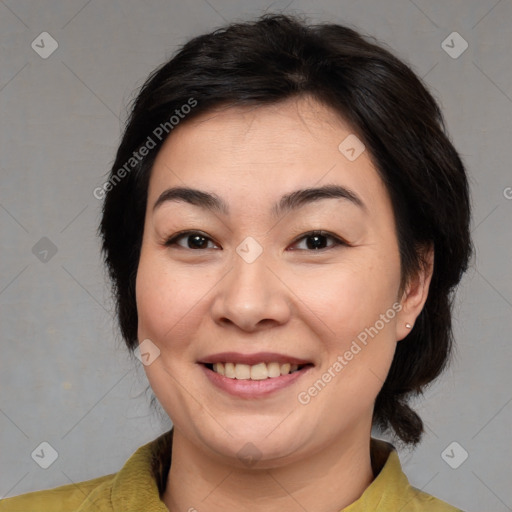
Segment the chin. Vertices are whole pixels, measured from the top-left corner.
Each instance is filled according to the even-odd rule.
[[[240,467],[257,468],[261,469],[282,466],[304,457],[304,452],[308,442],[308,437],[304,428],[290,418],[283,420],[287,416],[283,414],[282,418],[270,417],[260,417],[256,420],[250,416],[243,419],[233,418],[233,422],[223,422],[222,427],[213,420],[211,425],[205,424],[204,417],[200,429],[194,428],[195,444],[230,464],[235,464]],[[190,437],[191,427],[186,427]],[[287,426],[283,425],[287,422],[291,422]]]

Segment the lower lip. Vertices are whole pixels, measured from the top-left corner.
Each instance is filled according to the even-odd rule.
[[[308,372],[312,367],[306,366],[300,370],[289,374],[278,377],[261,380],[242,380],[232,379],[221,375],[201,364],[203,371],[212,384],[231,395],[248,399],[262,397],[269,395],[290,385],[299,379]]]

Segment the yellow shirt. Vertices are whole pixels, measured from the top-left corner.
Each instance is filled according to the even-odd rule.
[[[66,485],[48,490],[33,492],[15,497],[0,500],[0,512],[96,512],[101,511],[124,512],[169,512],[160,497],[164,491],[171,458],[172,430],[139,448],[128,460],[118,473],[75,484]],[[421,512],[461,512],[460,510],[411,486],[402,470],[397,453],[389,443],[371,438],[371,455],[373,471],[377,477],[357,500],[340,512]]]

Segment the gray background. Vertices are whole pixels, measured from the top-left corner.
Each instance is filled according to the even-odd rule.
[[[450,135],[468,167],[474,201],[473,235],[478,254],[459,291],[455,313],[456,356],[451,367],[416,405],[429,430],[416,452],[399,451],[411,483],[470,512],[512,510],[511,461],[512,388],[510,375],[512,311],[511,246],[512,188],[511,161],[512,68],[512,1],[338,0],[281,2],[210,0],[175,1],[151,0],[106,1],[94,0],[50,1],[0,0],[0,232],[2,249],[0,259],[0,365],[0,496],[7,496],[88,479],[117,471],[136,448],[169,428],[169,422],[150,411],[146,378],[137,361],[129,358],[117,333],[95,233],[101,204],[92,194],[111,165],[128,103],[149,72],[188,38],[234,20],[259,15],[266,9],[305,13],[313,20],[345,23],[377,37],[413,67],[426,81],[444,110]],[[30,455],[45,440],[58,452],[58,459],[45,471]],[[454,440],[470,455],[457,469],[452,469],[440,454]],[[45,60],[30,45],[45,30],[50,33],[60,46]],[[470,44],[458,58],[452,58],[440,45],[455,30]],[[454,52],[461,48],[461,41],[447,39]],[[456,446],[451,460],[460,459],[462,451]]]

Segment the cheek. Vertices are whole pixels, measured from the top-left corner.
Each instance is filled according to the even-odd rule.
[[[325,278],[302,277],[299,296],[308,298],[303,301],[320,320],[317,335],[322,342],[317,346],[322,353],[320,372],[301,390],[302,394],[298,397],[300,404],[311,403],[318,415],[342,408],[346,417],[344,421],[353,421],[368,414],[386,378],[396,347],[395,325],[397,312],[396,291],[399,280],[399,269],[392,265],[383,265],[366,260],[329,273]],[[339,419],[330,416],[322,428],[335,430],[339,428]]]
[[[305,272],[295,279],[294,290],[301,301],[320,321],[326,331],[330,334],[329,338],[334,338],[342,343],[357,336],[361,330],[375,323],[395,302],[400,276],[399,264],[372,258],[362,258],[354,257],[340,265],[334,266],[330,269],[321,269]]]
[[[201,292],[186,277],[181,275],[179,269],[172,269],[159,258],[143,252],[139,263],[136,284],[136,296],[139,330],[139,339],[146,338],[153,339],[161,344],[170,337],[175,337],[178,332],[194,313],[194,302],[196,306]]]
[[[395,328],[397,308],[396,296],[400,275],[399,261],[392,258],[386,259],[381,257],[354,257],[323,275],[320,271],[316,275],[305,273],[301,276],[298,295],[320,320],[317,334],[322,343],[319,349],[323,352],[322,371],[329,388],[316,399],[316,406],[322,410],[343,405],[349,409],[364,415],[364,410],[371,406],[385,379],[392,361],[396,346]],[[318,392],[316,388],[311,390],[314,396]],[[322,388],[322,382],[317,387]]]

